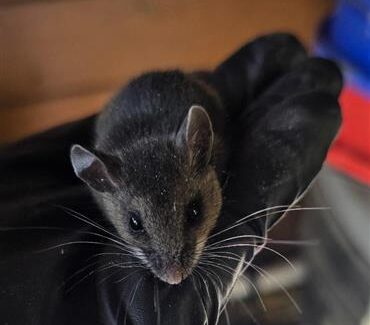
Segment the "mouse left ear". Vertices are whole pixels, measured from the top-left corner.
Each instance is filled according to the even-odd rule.
[[[178,145],[182,146],[185,144],[188,152],[190,163],[193,167],[200,168],[205,167],[211,160],[214,137],[213,129],[211,120],[206,110],[202,107],[198,105],[193,105],[190,109],[184,121],[181,126],[176,139]]]
[[[99,192],[108,192],[114,190],[116,185],[112,177],[108,171],[108,169],[104,162],[93,153],[83,147],[79,145],[73,145],[70,152],[70,157],[73,168],[76,175],[90,187],[95,190]]]

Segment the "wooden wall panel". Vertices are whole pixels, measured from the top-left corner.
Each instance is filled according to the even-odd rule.
[[[325,0],[165,0],[76,0],[72,1],[28,1],[0,6],[0,142],[13,140],[64,121],[70,120],[97,110],[106,97],[129,78],[145,70],[179,67],[186,69],[210,68],[247,40],[259,34],[279,30],[294,32],[309,45],[311,41],[317,24],[329,10],[332,1]],[[16,121],[22,116],[22,128]],[[38,118],[27,119],[35,114]]]

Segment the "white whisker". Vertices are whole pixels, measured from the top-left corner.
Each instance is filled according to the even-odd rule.
[[[283,285],[277,279],[262,268],[254,264],[249,265],[258,272],[262,276],[268,277],[280,287],[294,306],[299,313],[302,314],[302,311],[295,300]]]

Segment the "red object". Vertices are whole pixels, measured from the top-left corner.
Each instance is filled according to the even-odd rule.
[[[370,185],[370,95],[349,87],[345,87],[340,97],[340,101],[342,109],[343,123],[338,136],[330,150],[327,159],[327,163],[337,169],[347,174],[353,178],[359,181]]]

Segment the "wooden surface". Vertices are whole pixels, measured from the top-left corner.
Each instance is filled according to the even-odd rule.
[[[0,2],[0,142],[9,142],[60,123],[78,118],[99,110],[114,91],[131,77],[146,70],[180,67],[187,70],[213,67],[244,42],[260,34],[275,31],[290,31],[295,33],[307,44],[311,43],[317,25],[331,8],[331,0],[175,0],[86,0],[52,1],[14,1]]]

